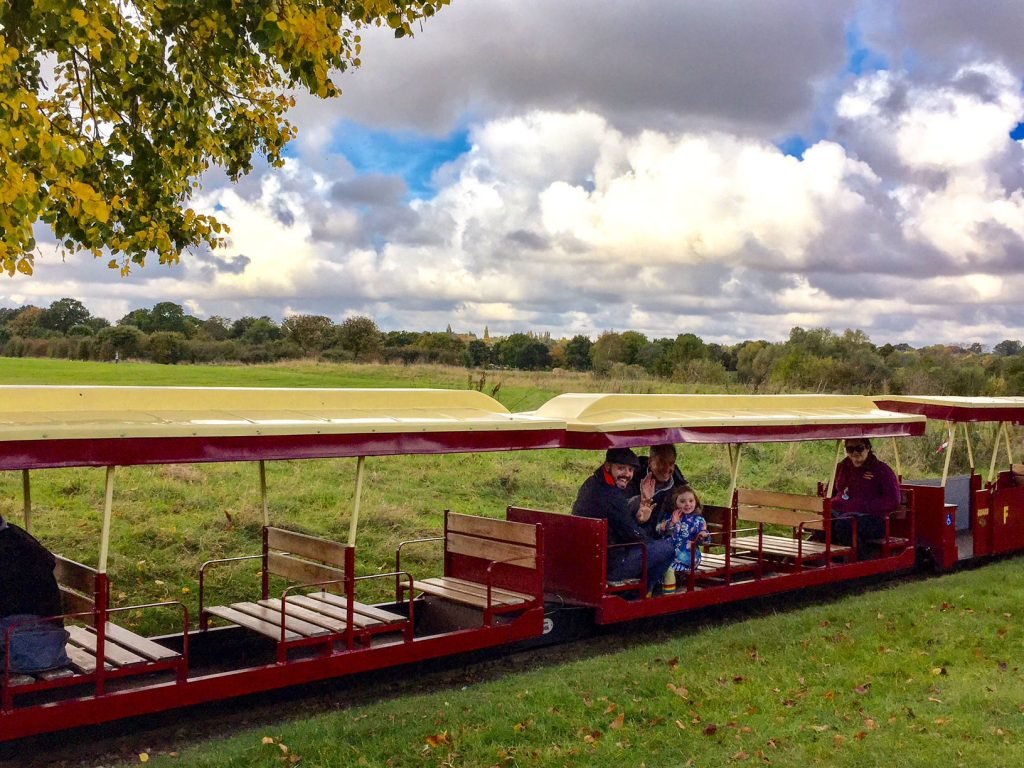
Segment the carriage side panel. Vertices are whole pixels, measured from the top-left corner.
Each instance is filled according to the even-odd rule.
[[[507,510],[507,520],[542,526],[545,533],[544,572],[544,593],[588,605],[597,605],[601,600],[606,582],[607,556],[607,521],[511,506]]]

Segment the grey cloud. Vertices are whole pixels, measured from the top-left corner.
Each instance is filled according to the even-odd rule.
[[[1024,26],[1024,5],[1018,0],[903,0],[873,0],[862,4],[866,10],[859,16],[869,43],[884,50],[899,65],[909,54],[919,66],[949,73],[964,61],[980,57],[1001,59],[1020,71],[1024,64],[1024,50],[1020,42],[1020,33]]]
[[[293,225],[296,219],[294,214],[287,205],[280,201],[276,201],[272,206],[272,212],[276,220],[284,226],[288,227]]]
[[[407,185],[401,177],[381,174],[368,174],[336,182],[331,187],[330,196],[335,202],[351,205],[363,205],[370,206],[395,205],[402,201],[407,193]]]
[[[520,246],[526,250],[533,251],[545,250],[550,246],[547,238],[534,232],[522,229],[518,229],[507,234],[505,240],[510,243]]]
[[[413,40],[392,40],[388,30],[366,30],[362,68],[340,82],[346,94],[331,109],[347,118],[378,125],[404,126],[435,133],[448,133],[466,113],[513,113],[535,108],[594,109],[622,126],[757,128],[779,134],[801,125],[813,108],[816,80],[842,69],[844,58],[844,24],[854,0],[836,0],[824,4],[782,0],[767,4],[739,0],[658,2],[637,0],[626,7],[613,0],[489,0],[454,4],[427,22]],[[312,118],[310,100],[303,98],[297,125]]]

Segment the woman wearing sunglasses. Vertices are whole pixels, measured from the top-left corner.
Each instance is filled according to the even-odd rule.
[[[849,546],[853,541],[853,522],[856,518],[859,556],[863,557],[868,541],[882,539],[885,535],[885,515],[899,507],[901,498],[898,478],[890,466],[877,458],[872,451],[870,441],[866,438],[851,438],[846,440],[845,448],[847,456],[837,465],[831,506],[833,518],[833,542]]]

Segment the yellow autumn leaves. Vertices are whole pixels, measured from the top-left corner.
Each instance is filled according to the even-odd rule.
[[[224,227],[213,217],[196,213],[186,206],[206,170],[219,166],[234,180],[251,170],[253,154],[260,153],[273,167],[283,164],[282,149],[298,133],[284,116],[295,103],[289,91],[301,87],[323,98],[340,94],[331,74],[360,65],[359,27],[369,23],[392,26],[398,36],[411,34],[414,21],[433,14],[449,0],[356,0],[328,5],[310,0],[236,0],[230,4],[170,3],[159,0],[38,0],[13,13],[10,4],[0,3],[0,267],[10,275],[33,273],[36,224],[49,225],[62,252],[84,251],[109,258],[108,265],[125,273],[155,253],[161,263],[175,263],[184,249],[222,246]]]

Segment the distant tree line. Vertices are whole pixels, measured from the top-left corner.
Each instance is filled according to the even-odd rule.
[[[966,395],[1024,394],[1024,343],[1007,338],[988,350],[979,344],[912,347],[907,344],[875,346],[862,331],[793,328],[787,341],[750,340],[731,345],[707,343],[691,332],[653,340],[636,331],[604,332],[595,340],[580,334],[568,339],[552,339],[549,334],[517,333],[492,339],[485,327],[483,337],[452,332],[381,331],[372,317],[354,316],[338,324],[321,315],[294,315],[279,323],[266,316],[231,319],[215,316],[203,320],[187,314],[182,306],[168,301],[129,312],[115,324],[93,316],[79,300],[65,297],[47,307],[0,308],[0,355],[96,360],[138,359],[167,364],[232,362],[258,363],[307,358],[342,362],[433,363],[480,368],[589,371],[599,377],[668,379],[685,387],[737,385],[753,391],[879,392]]]

